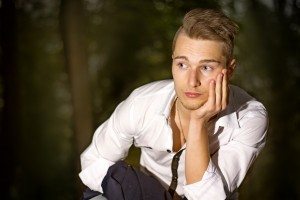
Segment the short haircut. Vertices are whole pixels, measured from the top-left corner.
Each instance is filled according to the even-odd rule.
[[[228,62],[233,58],[234,40],[239,28],[237,24],[229,18],[222,12],[218,10],[197,8],[188,12],[184,17],[182,26],[180,26],[174,37],[172,48],[174,52],[177,38],[180,33],[184,33],[189,37],[193,39],[213,40],[223,42],[224,46],[224,52],[227,62]]]

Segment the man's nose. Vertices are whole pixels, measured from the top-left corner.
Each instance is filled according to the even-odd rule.
[[[200,86],[201,84],[199,75],[197,71],[197,69],[192,69],[191,71],[190,69],[188,80],[190,86],[195,87]]]

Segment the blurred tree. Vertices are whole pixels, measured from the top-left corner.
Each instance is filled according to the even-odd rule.
[[[16,151],[19,158],[15,160],[16,164],[16,174],[11,174],[7,173],[13,183],[9,192],[10,199],[74,199],[75,194],[74,185],[74,176],[75,170],[72,166],[70,161],[74,151],[71,147],[71,141],[72,133],[70,127],[70,106],[69,93],[67,89],[67,83],[66,74],[63,67],[62,54],[62,45],[59,38],[58,19],[58,1],[47,1],[32,0],[28,1],[16,1],[16,30],[8,34],[15,35],[15,40],[17,48],[13,55],[18,74],[13,76],[18,80],[20,90],[19,94],[20,98],[15,99],[20,101],[20,105],[14,105],[20,114],[20,120],[15,122],[13,128],[18,128],[18,135],[15,136],[14,141],[18,144]],[[14,93],[19,87],[9,89]],[[14,41],[7,40],[8,43],[13,43]],[[3,104],[10,104],[6,100]],[[7,84],[14,84],[10,82]]]
[[[76,153],[77,157],[87,146],[91,142],[92,128],[92,118],[91,99],[88,74],[88,67],[85,43],[85,38],[83,30],[84,19],[82,1],[80,0],[61,0],[61,4],[60,19],[63,42],[64,45],[65,59],[71,86],[71,91],[73,107],[74,130]],[[79,164],[78,166],[78,172],[79,170]]]
[[[60,21],[62,38],[63,40],[66,65],[68,71],[72,100],[73,110],[75,149],[75,156],[76,174],[80,172],[80,167],[79,158],[80,154],[87,146],[90,143],[93,130],[92,122],[92,105],[89,82],[88,68],[85,36],[83,32],[85,22],[84,18],[82,2],[81,0],[61,0]],[[78,187],[78,193],[82,193],[81,183],[78,177],[76,180]]]
[[[10,199],[14,191],[13,184],[14,180],[16,177],[16,167],[19,163],[18,154],[19,146],[20,130],[18,125],[20,124],[20,93],[19,70],[16,61],[16,53],[17,49],[16,45],[16,14],[14,1],[10,0],[1,0],[0,17],[0,28],[1,32],[0,36],[1,56],[1,97],[2,97],[0,105],[1,109],[0,140],[0,155],[1,159],[0,170],[0,177],[1,199]]]

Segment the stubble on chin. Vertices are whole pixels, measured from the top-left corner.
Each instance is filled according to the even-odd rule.
[[[192,111],[196,110],[203,106],[204,105],[206,101],[202,102],[191,103],[185,102],[179,99],[180,104],[186,109]]]

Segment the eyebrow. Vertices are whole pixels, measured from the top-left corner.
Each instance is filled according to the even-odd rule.
[[[220,64],[221,62],[217,60],[213,59],[202,59],[204,60],[200,60],[199,63],[205,63],[214,62]],[[187,57],[185,56],[177,56],[173,58],[174,60],[177,59],[182,59],[188,61],[189,61]]]

